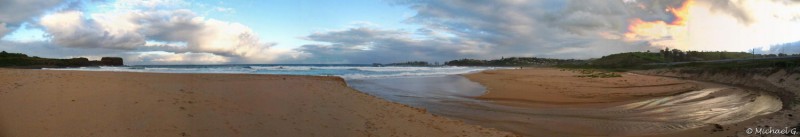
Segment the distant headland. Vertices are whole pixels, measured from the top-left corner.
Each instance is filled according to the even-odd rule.
[[[31,69],[50,68],[76,67],[97,66],[120,66],[124,65],[123,59],[119,57],[103,57],[99,60],[89,60],[88,58],[78,57],[80,58],[63,59],[59,59],[43,58],[35,56],[29,56],[25,54],[21,53],[9,53],[3,50],[0,54],[0,67],[15,68],[27,68]]]

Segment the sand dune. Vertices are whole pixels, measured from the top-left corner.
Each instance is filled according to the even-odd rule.
[[[34,70],[0,69],[0,136],[514,136],[510,133],[466,124],[462,122],[432,115],[423,110],[381,100],[348,88],[342,79],[334,77],[224,74],[175,74]]]

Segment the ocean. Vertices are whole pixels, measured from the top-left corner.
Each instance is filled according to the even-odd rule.
[[[71,70],[94,71],[109,71],[132,72],[176,73],[217,73],[240,74],[269,74],[292,75],[332,76],[338,76],[347,79],[362,79],[385,78],[412,77],[419,77],[442,76],[475,72],[492,69],[500,69],[497,67],[468,67],[446,66],[432,66],[428,67],[410,66],[393,66],[377,67],[367,64],[235,64],[231,65],[141,65],[112,67],[108,66],[71,68],[51,68],[57,70]]]

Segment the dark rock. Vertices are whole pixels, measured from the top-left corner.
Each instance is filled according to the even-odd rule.
[[[91,65],[89,59],[82,57],[78,57],[80,58],[76,58],[68,59],[67,61],[67,65],[72,66],[86,66]]]
[[[714,124],[713,127],[714,125],[714,129],[712,129],[713,132],[722,131],[723,131],[723,127],[719,124]]]
[[[111,66],[120,66],[124,65],[123,63],[123,59],[119,57],[102,57],[100,61],[101,61],[102,65]]]

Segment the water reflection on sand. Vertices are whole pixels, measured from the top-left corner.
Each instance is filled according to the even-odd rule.
[[[435,114],[458,118],[470,123],[512,131],[524,135],[536,135],[593,136],[597,135],[616,136],[660,134],[696,128],[712,124],[728,124],[740,122],[756,116],[767,114],[780,110],[782,106],[780,100],[774,96],[762,92],[745,90],[739,88],[723,86],[682,93],[675,95],[653,98],[648,98],[601,104],[562,104],[543,102],[516,102],[507,100],[495,101],[480,100],[471,98],[482,95],[485,89],[478,84],[460,76],[453,75],[441,77],[371,79],[347,80],[348,84],[355,89],[392,101],[426,109]]]

